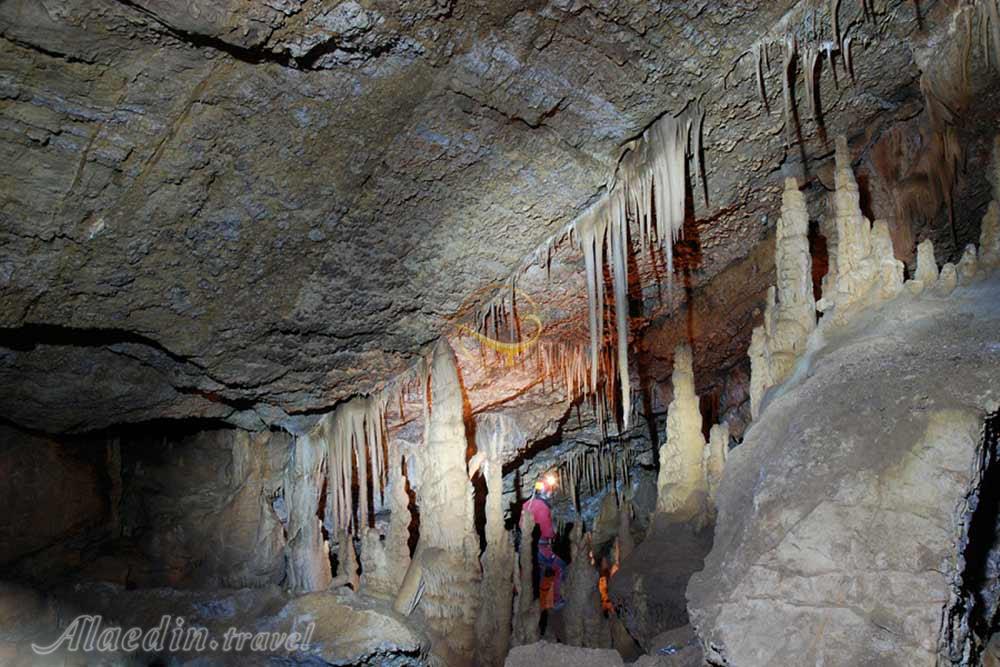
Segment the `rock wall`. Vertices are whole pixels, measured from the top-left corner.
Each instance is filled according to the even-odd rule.
[[[182,588],[256,587],[279,583],[285,579],[285,527],[281,523],[288,506],[296,519],[294,495],[282,496],[283,474],[292,440],[286,435],[222,429],[201,431],[197,434],[158,441],[151,439],[123,443],[122,548],[119,555],[94,564],[92,572],[107,579],[123,556],[134,553],[126,545],[135,543],[141,558],[128,557],[117,582],[148,586],[171,586]]]
[[[47,438],[0,426],[0,504],[4,508],[0,515],[0,569],[30,579],[47,579],[80,566],[85,559],[88,545],[110,537],[112,514],[105,481],[105,450],[103,446],[68,445]]]
[[[688,587],[689,610],[711,664],[738,666],[785,664],[892,665],[926,664],[935,662],[941,625],[961,563],[959,553],[969,495],[973,493],[982,456],[979,446],[984,415],[997,409],[996,377],[1000,376],[1000,278],[960,287],[947,299],[933,293],[916,298],[906,293],[877,309],[857,314],[850,324],[825,330],[825,343],[811,359],[807,373],[798,374],[784,386],[730,457],[719,491],[715,546]]]

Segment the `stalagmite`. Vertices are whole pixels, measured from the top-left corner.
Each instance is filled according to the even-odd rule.
[[[590,535],[584,535],[581,525],[578,521],[571,531],[571,540],[572,558],[568,569],[566,583],[566,605],[562,614],[565,633],[565,642],[570,645],[591,648],[607,648],[611,646],[610,628],[603,616],[601,600],[598,584],[599,574],[593,564],[590,549]]]
[[[290,460],[286,468],[284,483],[286,503],[289,513],[287,528],[286,559],[287,570],[286,577],[288,589],[298,593],[311,592],[326,589],[331,582],[331,575],[328,549],[323,539],[321,522],[318,517],[321,491],[323,487],[323,470],[325,459],[325,443],[310,434],[295,439]]]
[[[630,494],[626,494],[619,509],[618,518],[619,519],[617,541],[619,562],[623,561],[635,550],[635,543],[631,528],[631,521],[633,509]]]
[[[539,626],[541,614],[539,603],[534,597],[533,582],[534,571],[533,534],[535,527],[534,517],[529,511],[521,516],[521,534],[518,558],[518,575],[515,580],[514,614],[512,643],[516,646],[531,644],[538,641],[540,634]]]
[[[907,286],[913,294],[918,294],[931,287],[935,284],[938,278],[939,272],[935,257],[933,242],[929,239],[926,239],[917,246],[917,266],[912,280],[907,283]]]
[[[834,205],[837,239],[835,263],[831,262],[830,274],[823,284],[823,297],[816,307],[823,312],[833,311],[832,321],[839,324],[846,322],[856,311],[893,297],[898,293],[904,270],[902,263],[895,259],[888,228],[876,223],[874,228],[860,210],[860,192],[851,167],[850,154],[846,139],[837,137]]]
[[[510,646],[514,584],[516,573],[515,553],[512,539],[504,525],[502,468],[504,443],[509,439],[510,417],[492,414],[483,416],[477,421],[478,467],[485,477],[487,488],[485,515],[486,548],[481,559],[483,575],[480,591],[481,605],[476,627],[478,664],[482,667],[502,667]]]
[[[995,200],[989,204],[987,212],[982,220],[979,253],[980,266],[987,270],[1000,266],[1000,203]]]
[[[716,424],[711,428],[709,442],[704,451],[705,474],[707,482],[709,495],[714,502],[723,474],[728,451],[730,436],[728,424]]]
[[[406,491],[406,480],[402,473],[399,457],[389,457],[388,508],[391,514],[387,531],[383,537],[376,529],[366,529],[362,535],[362,548],[361,552],[362,570],[361,585],[364,592],[375,597],[393,599],[398,593],[410,562],[410,557],[408,545],[410,524],[412,520],[409,509],[409,497]]]
[[[879,259],[879,279],[877,283],[881,300],[887,300],[895,297],[902,290],[904,281],[904,267],[901,261],[895,259],[891,236],[887,222],[880,220],[875,222],[872,228],[871,239],[872,250],[874,257]]]
[[[947,296],[951,294],[957,286],[958,282],[957,270],[954,264],[950,262],[944,265],[941,270],[937,281],[935,285],[935,293],[941,296]]]
[[[975,279],[978,267],[977,250],[975,244],[968,244],[965,248],[962,256],[957,267],[959,284],[969,284]]]
[[[700,518],[706,514],[706,500],[707,492],[702,461],[705,442],[702,432],[702,418],[694,385],[692,349],[684,344],[675,349],[672,379],[673,399],[668,407],[666,430],[666,441],[659,451],[660,467],[658,481],[657,512],[669,515],[675,520],[682,521]]]
[[[808,230],[809,219],[804,196],[799,189],[795,179],[789,177],[785,184],[781,216],[777,224],[775,256],[777,287],[769,290],[763,325],[753,332],[750,351],[751,363],[751,412],[754,418],[759,414],[760,404],[767,389],[783,381],[791,372],[797,359],[805,349],[806,340],[815,327],[815,304],[812,285],[811,257],[809,253]]]
[[[338,548],[338,573],[329,586],[335,588],[343,586],[350,586],[355,592],[360,590],[360,574],[358,564],[358,559],[352,535],[346,531],[341,531]]]
[[[425,402],[425,442],[420,452],[419,473],[415,482],[420,512],[420,536],[416,552],[396,602],[396,609],[412,606],[409,600],[418,601],[436,641],[432,644],[435,655],[449,665],[461,665],[471,662],[475,649],[475,623],[478,610],[480,575],[478,559],[478,539],[475,532],[471,484],[467,477],[466,454],[467,444],[464,419],[464,401],[454,353],[444,338],[435,347],[430,368],[430,400]]]

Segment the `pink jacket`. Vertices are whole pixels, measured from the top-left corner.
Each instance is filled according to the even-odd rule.
[[[550,507],[543,499],[535,497],[527,501],[523,508],[525,512],[530,512],[533,516],[536,524],[539,526],[541,539],[550,540],[554,538],[554,533]]]

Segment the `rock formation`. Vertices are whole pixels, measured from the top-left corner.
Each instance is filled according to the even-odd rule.
[[[425,408],[425,443],[419,453],[420,461],[415,483],[420,511],[420,536],[415,554],[396,601],[397,610],[410,607],[418,601],[435,639],[434,653],[449,666],[471,663],[476,645],[475,626],[479,606],[480,568],[478,558],[478,540],[475,532],[471,486],[468,478],[466,459],[467,442],[464,418],[463,388],[458,374],[454,352],[445,340],[435,346],[430,368],[430,396]]]
[[[295,438],[285,476],[285,498],[288,509],[286,558],[287,566],[287,586],[294,592],[309,592],[322,590],[328,587],[332,579],[329,557],[329,547],[323,538],[322,523],[318,517],[325,470],[326,442],[311,434]]]
[[[720,482],[721,482],[728,453],[730,437],[728,424],[718,424],[711,427],[709,441],[704,450],[704,467],[709,496],[714,501]]]
[[[657,512],[671,517],[677,521],[687,521],[705,513],[707,491],[704,474],[703,457],[706,444],[702,431],[702,418],[694,385],[692,350],[689,345],[681,345],[675,350],[672,380],[673,398],[668,408],[666,439],[659,452],[660,467],[657,485],[658,491]]]
[[[476,625],[477,647],[477,663],[482,667],[501,667],[510,648],[514,589],[516,570],[514,543],[504,525],[502,464],[504,444],[511,426],[507,417],[490,413],[477,421],[477,448],[478,468],[485,476],[487,491],[485,514],[486,548],[481,558],[482,574],[479,615]],[[470,474],[476,472],[470,466]]]
[[[993,200],[989,205],[987,212],[982,220],[979,253],[981,264],[988,269],[1000,266],[1000,200]]]
[[[581,525],[576,523],[571,532],[571,561],[568,568],[564,590],[567,604],[561,612],[565,634],[565,641],[568,645],[592,648],[609,648],[612,644],[607,620],[603,617],[600,593],[598,587],[599,574],[594,565],[589,536],[584,534]]]
[[[520,525],[520,541],[518,553],[518,566],[515,591],[512,645],[519,646],[537,642],[540,637],[539,625],[541,614],[539,603],[534,594],[534,571],[535,561],[533,547],[533,535],[536,526],[533,515],[529,512],[522,515]]]
[[[389,525],[384,535],[376,529],[367,529],[362,536],[361,562],[362,566],[361,584],[364,592],[379,598],[393,599],[398,593],[410,562],[409,543],[411,518],[409,507],[410,498],[406,490],[406,481],[399,458],[390,454],[388,461],[387,503],[390,514]]]
[[[933,241],[926,239],[917,246],[917,266],[912,280],[907,283],[908,289],[915,295],[934,286],[939,276],[939,271],[935,255]]]
[[[616,556],[618,565],[629,557],[635,548],[635,540],[632,533],[632,521],[633,505],[630,499],[630,494],[626,493],[622,499],[618,513],[618,528],[615,545],[617,551]]]
[[[876,223],[874,228],[861,211],[859,190],[851,164],[850,151],[845,137],[837,137],[836,149],[834,208],[836,232],[835,260],[831,259],[829,273],[823,284],[823,295],[816,308],[825,313],[832,313],[832,320],[841,324],[846,323],[853,314],[866,307],[895,297],[902,288],[904,265],[894,258],[887,225]]]
[[[720,493],[715,543],[702,572],[694,576],[688,588],[691,615],[712,664],[934,664],[942,618],[964,560],[955,545],[961,543],[970,494],[977,493],[978,471],[983,457],[981,433],[985,414],[998,408],[994,382],[1000,371],[1000,358],[988,349],[1000,325],[993,295],[1000,286],[996,277],[944,299],[898,300],[856,317],[846,329],[825,331],[826,343],[811,357],[808,375],[779,396],[750,428],[743,444],[731,453]],[[968,318],[969,326],[952,326],[958,318]]]
[[[763,325],[754,330],[749,354],[751,359],[751,413],[754,418],[758,416],[762,399],[767,389],[781,382],[789,376],[797,358],[803,353],[808,335],[814,330],[816,320],[808,237],[809,218],[805,200],[794,178],[787,178],[785,184],[781,216],[777,225],[775,255],[777,287],[769,290]]]

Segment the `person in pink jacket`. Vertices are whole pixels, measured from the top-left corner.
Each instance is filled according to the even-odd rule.
[[[551,569],[554,576],[554,609],[559,610],[565,605],[565,601],[561,595],[561,586],[566,570],[566,562],[552,551],[552,543],[555,537],[550,504],[555,485],[555,480],[548,476],[539,479],[535,484],[533,495],[524,505],[523,512],[530,512],[540,532],[540,537],[538,545],[537,562],[542,569],[543,577],[547,569]],[[525,536],[528,540],[531,536]]]

